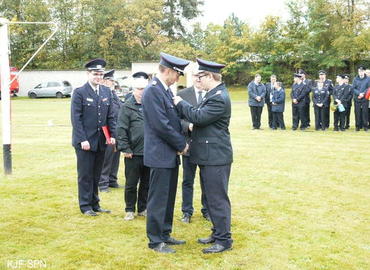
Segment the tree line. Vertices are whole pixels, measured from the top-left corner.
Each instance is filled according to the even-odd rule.
[[[325,69],[332,75],[343,72],[354,75],[358,64],[370,65],[370,3],[365,0],[289,0],[286,5],[290,16],[286,21],[277,16],[267,16],[259,26],[254,28],[244,21],[232,14],[220,25],[210,23],[205,28],[198,23],[191,24],[193,19],[200,18],[203,1],[193,0],[111,0],[107,1],[95,0],[0,0],[0,16],[13,21],[55,21],[60,29],[56,35],[29,66],[29,69],[80,69],[87,60],[96,57],[104,57],[112,68],[129,68],[132,62],[141,61],[157,61],[160,50],[188,59],[201,57],[228,65],[223,72],[225,81],[230,84],[246,84],[258,72],[265,80],[272,74],[276,74],[284,82],[291,82],[291,74],[298,68],[303,68],[315,78],[319,69]],[[10,25],[11,51],[11,62],[13,66],[21,67],[52,31],[52,25]]]

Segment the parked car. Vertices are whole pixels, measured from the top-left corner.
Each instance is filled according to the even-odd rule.
[[[67,81],[47,81],[49,82],[44,82],[39,84],[27,93],[30,98],[45,97],[56,97],[58,98],[69,97],[71,96],[72,88],[71,84]]]

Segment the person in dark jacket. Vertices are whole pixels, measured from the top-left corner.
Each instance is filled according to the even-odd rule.
[[[84,85],[74,90],[71,103],[72,140],[72,144],[75,149],[77,160],[78,184],[79,204],[81,212],[85,215],[90,216],[98,216],[97,212],[104,213],[110,213],[110,211],[100,207],[98,192],[98,185],[105,154],[106,144],[115,144],[115,139],[114,137],[116,125],[114,111],[112,105],[113,104],[111,90],[104,86],[100,85],[103,77],[104,68],[107,63],[102,59],[95,59],[88,62],[85,66],[88,72],[88,82]],[[103,126],[107,126],[112,136],[108,142],[103,132]]]
[[[182,157],[183,176],[182,189],[182,209],[183,215],[181,220],[186,223],[190,223],[194,210],[193,203],[194,181],[195,176],[198,165],[190,161],[189,153],[185,153]],[[190,104],[195,107],[202,102],[206,92],[200,88],[200,83],[195,75],[193,75],[193,86],[184,89],[178,92],[178,97],[179,96]],[[183,133],[186,137],[188,144],[190,141],[190,136],[193,129],[193,124],[184,119],[181,120]],[[210,219],[206,205],[206,200],[201,184],[201,199],[202,207],[201,211],[204,218],[210,221]]]
[[[310,94],[311,93],[313,86],[313,82],[312,80],[307,78],[307,74],[303,69],[299,69],[298,73],[301,74],[302,82],[305,85],[308,92],[308,93],[305,98],[304,112],[305,114],[305,121],[304,126],[309,127],[310,127],[310,101],[311,103]]]
[[[349,99],[347,105],[345,116],[345,129],[349,129],[350,127],[350,118],[352,105],[353,93],[352,85],[350,84],[349,83],[350,76],[347,74],[345,74],[344,84],[346,84],[347,85],[350,92]]]
[[[355,110],[355,119],[356,131],[359,131],[363,127],[364,131],[368,131],[368,114],[369,100],[365,99],[365,94],[367,90],[370,86],[370,79],[366,76],[365,72],[366,68],[361,65],[358,69],[358,75],[354,79],[352,85],[353,91],[353,95]]]
[[[315,130],[326,130],[327,126],[327,121],[326,108],[329,107],[329,92],[327,88],[325,88],[323,82],[319,81],[316,84],[316,85],[312,91],[312,96],[314,108],[315,118]]]
[[[268,123],[270,128],[273,128],[273,123],[272,125],[273,119],[273,114],[271,109],[272,107],[271,100],[271,96],[274,89],[274,85],[277,80],[276,75],[271,75],[270,78],[270,82],[265,84],[266,89],[265,100],[266,106],[267,104],[268,114]]]
[[[176,251],[167,245],[183,245],[186,241],[178,240],[170,236],[172,229],[174,208],[178,178],[178,169],[180,162],[179,154],[186,153],[188,149],[188,145],[182,131],[180,118],[173,101],[173,94],[170,86],[179,80],[180,75],[183,75],[185,67],[189,64],[189,61],[168,54],[160,53],[161,58],[159,68],[159,73],[149,84],[145,89],[142,100],[144,119],[144,165],[150,168],[150,181],[147,206],[147,236],[149,240],[148,246],[156,252],[165,253],[173,253]]]
[[[266,93],[266,89],[265,85],[261,83],[261,76],[258,74],[256,74],[254,80],[248,84],[248,88],[247,86],[249,97],[249,102],[248,102],[250,107],[251,115],[253,125],[253,129],[260,129],[261,123],[261,116],[264,104]]]
[[[216,253],[223,252],[232,248],[233,241],[231,237],[231,207],[228,195],[228,186],[233,154],[230,137],[229,127],[231,115],[231,104],[228,92],[225,86],[222,82],[220,73],[224,65],[200,59],[197,59],[199,67],[199,71],[197,75],[197,80],[201,83],[201,87],[208,92],[202,102],[197,107],[193,107],[179,96],[174,97],[175,103],[182,116],[194,125],[191,137],[190,148],[190,158],[192,162],[199,165],[201,176],[201,182],[206,198],[207,206],[213,227],[212,233],[208,238],[198,239],[198,242],[202,244],[214,244],[210,247],[202,250],[203,253]]]
[[[345,118],[346,110],[348,109],[348,105],[347,105],[350,99],[350,95],[351,91],[350,92],[349,86],[344,83],[345,75],[338,75],[337,78],[337,83],[338,83],[335,87],[333,91],[333,97],[334,103],[337,107],[337,108],[334,112],[334,131],[345,131]]]
[[[334,86],[332,80],[326,78],[327,73],[326,72],[325,70],[320,70],[319,73],[319,81],[323,82],[323,87],[327,89],[329,93],[329,96],[328,101],[329,105],[328,107],[324,107],[325,115],[325,119],[327,119],[326,123],[327,123],[326,129],[327,128],[329,128],[330,124],[330,109],[331,97],[333,92]]]
[[[307,124],[305,107],[306,103],[306,97],[309,93],[309,88],[304,84],[302,82],[301,74],[294,74],[294,82],[292,86],[291,98],[292,102],[292,129],[295,130],[298,128],[299,122],[300,124],[300,128],[301,130],[305,130],[307,128],[306,124]]]
[[[280,82],[274,82],[271,94],[272,116],[273,116],[272,129],[276,130],[279,126],[282,130],[285,130],[285,126],[283,114],[285,106],[285,91],[282,87],[282,83]]]
[[[114,188],[118,188],[122,187],[118,183],[118,178],[117,176],[119,168],[120,156],[120,152],[116,150],[116,145],[108,144],[106,148],[105,153],[104,161],[100,178],[99,183],[99,188],[100,192],[110,192],[109,187]],[[112,96],[112,106],[115,116],[115,121],[117,121],[119,111],[123,103],[122,102],[117,95],[115,89],[115,85],[114,74],[115,70],[114,69],[104,73],[103,80],[103,84],[111,90]]]
[[[126,214],[123,220],[133,220],[135,216],[134,214],[137,206],[138,216],[146,216],[146,210],[149,185],[149,177],[150,171],[148,167],[144,165],[143,159],[144,145],[144,121],[141,101],[144,88],[147,86],[148,82],[145,78],[138,78],[133,80],[133,94],[123,105],[120,111],[117,126],[117,149],[123,153],[125,165],[125,177],[126,179],[124,197],[126,206],[125,209]]]

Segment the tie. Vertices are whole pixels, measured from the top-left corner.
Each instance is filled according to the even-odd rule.
[[[197,102],[199,105],[201,103],[203,98],[202,95],[202,91],[198,91],[198,95]]]
[[[167,91],[171,97],[172,99],[174,96],[170,88],[168,88]]]

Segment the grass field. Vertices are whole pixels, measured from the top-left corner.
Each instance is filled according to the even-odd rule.
[[[175,248],[178,253],[171,255],[158,254],[147,248],[144,218],[138,218],[131,222],[123,222],[123,189],[101,195],[101,206],[112,210],[112,214],[91,218],[80,214],[77,201],[76,162],[74,151],[71,145],[70,99],[12,99],[13,146],[13,175],[4,178],[2,165],[0,171],[0,269],[13,269],[7,264],[22,260],[44,260],[47,269],[250,269],[254,270],[347,269],[370,269],[370,175],[369,170],[370,158],[369,143],[370,133],[350,131],[343,132],[317,132],[312,129],[304,132],[291,130],[291,107],[286,106],[285,119],[288,131],[272,131],[266,127],[266,109],[263,113],[263,130],[257,131],[251,130],[250,111],[245,102],[246,94],[244,90],[232,89],[233,107],[231,130],[234,155],[229,191],[232,204],[232,230],[234,242],[233,251],[208,256],[201,253],[202,246],[196,243],[196,238],[208,236],[210,224],[201,218],[199,184],[197,180],[195,196],[195,213],[191,224],[181,224],[181,187],[178,187],[173,236],[187,241],[186,245]],[[119,176],[120,183],[124,183],[122,160]]]

